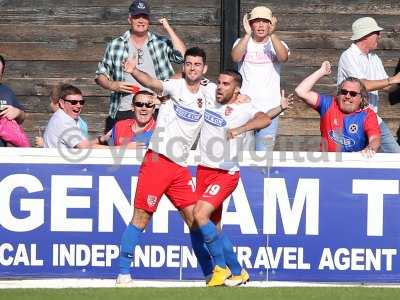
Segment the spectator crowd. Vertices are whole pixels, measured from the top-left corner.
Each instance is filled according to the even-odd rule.
[[[163,81],[184,76],[182,72],[174,73],[173,64],[183,64],[187,47],[184,41],[179,37],[166,18],[158,19],[167,36],[162,36],[150,30],[150,7],[146,1],[136,0],[129,6],[127,22],[129,26],[128,30],[108,43],[103,57],[97,67],[95,81],[101,88],[110,92],[110,102],[107,119],[104,124],[104,134],[95,138],[90,138],[88,125],[80,116],[85,107],[84,96],[80,88],[62,82],[54,87],[50,94],[50,109],[53,113],[42,136],[36,137],[33,144],[38,147],[99,148],[108,146],[134,148],[142,148],[147,146],[156,123],[158,110],[168,96],[145,85],[126,69],[126,61],[134,60],[136,69],[149,75],[151,79]],[[381,90],[396,95],[400,80],[399,70],[392,76],[388,76],[376,51],[383,29],[372,17],[363,17],[354,21],[352,27],[351,46],[340,55],[337,77],[337,93],[333,97],[311,91],[312,86],[323,76],[330,76],[330,63],[321,61],[322,67],[303,81],[296,89],[296,95],[321,114],[321,151],[368,152],[368,156],[375,152],[400,153],[400,147],[382,118],[377,115]],[[243,80],[240,93],[250,101],[257,110],[266,113],[281,103],[281,69],[290,58],[291,52],[287,43],[281,39],[278,33],[278,19],[267,6],[257,6],[242,17],[243,36],[237,39],[232,48],[231,56]],[[0,55],[0,146],[31,147],[23,128],[25,109],[10,87],[3,83],[3,78],[6,74],[6,60]],[[279,113],[268,126],[245,133],[243,137],[243,150],[273,151],[279,126]],[[350,111],[344,104],[354,104]],[[207,64],[203,76],[205,81],[207,68]],[[375,138],[371,145],[371,132]]]

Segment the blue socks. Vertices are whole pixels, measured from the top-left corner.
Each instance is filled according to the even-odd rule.
[[[236,254],[233,251],[233,245],[227,236],[222,232],[218,234],[216,227],[210,220],[207,224],[191,231],[190,235],[193,249],[195,253],[204,276],[210,275],[213,270],[213,262],[210,256],[210,252],[216,265],[225,268],[227,264],[233,275],[240,275],[242,268],[238,262]],[[139,240],[142,230],[131,224],[129,224],[122,235],[119,260],[120,274],[130,274],[130,267],[133,257],[133,251]]]
[[[216,227],[211,221],[210,222],[209,220],[207,224],[200,227],[198,228],[201,232],[204,239],[204,241],[212,257],[213,257],[214,263],[222,268],[225,268],[226,266],[224,255],[222,242],[218,235]]]
[[[192,243],[192,247],[195,253],[200,266],[205,277],[211,274],[213,270],[213,263],[209,252],[205,244],[201,233],[199,229],[196,229],[192,231],[191,230],[190,235]],[[241,274],[242,268],[237,259],[237,256],[233,250],[233,246],[231,242],[227,236],[223,232],[219,232],[219,240],[221,241],[223,248],[223,252],[226,264],[231,271],[233,275],[237,276]]]
[[[237,255],[234,253],[232,244],[228,237],[222,232],[219,233],[219,238],[221,241],[223,248],[224,257],[227,265],[231,271],[233,275],[237,276],[241,274],[241,272],[242,268],[237,259]]]
[[[192,247],[194,251],[200,266],[205,277],[211,274],[212,274],[213,268],[213,263],[209,252],[208,249],[205,244],[204,241],[202,234],[199,228],[198,228],[191,231],[190,232]]]
[[[130,223],[125,230],[122,236],[121,240],[120,253],[119,260],[120,274],[128,274],[130,273],[129,269],[132,261],[134,249],[138,242],[140,236],[142,232],[142,230],[135,226]]]

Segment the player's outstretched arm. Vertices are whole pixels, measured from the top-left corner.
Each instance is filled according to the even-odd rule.
[[[128,58],[124,63],[124,71],[131,74],[141,85],[146,87],[152,90],[157,93],[157,94],[162,92],[163,88],[162,81],[151,77],[149,74],[138,69],[137,68],[137,56],[136,59]]]
[[[272,121],[268,114],[261,112],[257,112],[252,119],[251,118],[248,122],[241,126],[236,128],[229,129],[227,135],[228,139],[232,139],[245,132],[252,130],[261,129],[266,127],[271,124]]]
[[[290,109],[293,104],[294,100],[294,96],[293,94],[289,94],[288,97],[285,97],[285,92],[283,89],[281,92],[281,104],[278,106],[268,111],[267,113],[270,118],[273,119],[279,115],[284,111],[288,109]]]

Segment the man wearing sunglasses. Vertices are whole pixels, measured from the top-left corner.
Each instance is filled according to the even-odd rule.
[[[155,95],[151,92],[145,90],[141,90],[133,96],[132,106],[132,110],[135,118],[118,121],[112,129],[110,145],[121,146],[125,146],[132,149],[148,146],[152,134],[155,127],[154,110],[155,112]]]
[[[368,96],[366,88],[359,79],[352,77],[346,78],[339,86],[337,95],[333,96],[323,95],[316,92],[312,91],[313,87],[322,77],[331,74],[331,66],[329,62],[325,61],[318,70],[313,73],[303,80],[295,89],[296,94],[301,98],[309,105],[320,113],[321,117],[320,125],[321,135],[321,151],[338,152],[356,152],[360,151],[367,157],[372,157],[376,152],[380,146],[380,130],[378,124],[377,117],[374,111],[368,107]]]
[[[97,144],[97,140],[89,141],[83,132],[81,127],[80,116],[83,107],[85,103],[80,89],[72,85],[66,84],[61,86],[61,92],[59,102],[59,109],[54,112],[47,125],[44,134],[44,148],[103,148],[104,146]]]
[[[360,79],[367,88],[369,104],[376,113],[378,110],[379,95],[378,90],[391,91],[395,89],[400,81],[400,72],[391,77],[386,72],[380,58],[373,51],[377,49],[382,29],[372,17],[364,17],[356,20],[352,26],[352,35],[351,39],[353,42],[349,48],[343,52],[339,60],[337,82],[338,86],[345,78],[352,76]],[[381,144],[380,151],[390,153],[400,153],[400,147],[394,138],[390,130],[382,119],[378,117],[378,121],[380,125],[381,135]]]
[[[105,89],[111,91],[110,102],[109,116],[106,121],[106,128],[105,132],[108,132],[118,120],[129,119],[133,118],[131,107],[132,99],[136,86],[144,89],[130,74],[123,71],[123,64],[126,59],[134,57],[138,57],[138,68],[156,78],[163,80],[167,79],[175,74],[171,63],[181,64],[183,61],[183,56],[186,50],[185,44],[178,36],[165,18],[158,20],[164,29],[168,34],[168,38],[154,33],[149,30],[150,20],[150,10],[149,5],[146,1],[140,0],[134,0],[129,8],[128,22],[131,28],[121,36],[112,40],[107,46],[104,56],[97,68],[95,82]]]

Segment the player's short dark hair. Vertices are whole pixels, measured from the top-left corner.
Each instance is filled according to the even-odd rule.
[[[60,99],[61,99],[65,100],[67,96],[72,95],[83,95],[81,91],[78,87],[76,87],[70,84],[64,84],[61,86]]]
[[[203,63],[206,64],[206,54],[204,50],[198,47],[190,47],[192,48],[187,49],[184,56],[184,61],[186,61],[187,56],[198,57],[202,57]]]
[[[368,92],[365,86],[361,80],[355,77],[350,77],[352,76],[345,78],[340,84],[338,87],[337,95],[341,94],[340,93],[341,88],[342,89],[345,82],[355,82],[359,84],[360,89],[361,101],[360,108],[362,109],[366,108],[369,104],[368,97]]]
[[[240,88],[242,85],[243,80],[241,74],[237,71],[233,69],[225,69],[227,70],[223,70],[220,74],[228,75],[229,76],[233,77],[234,80]]]
[[[135,94],[132,99],[132,105],[135,102],[138,95],[143,95],[154,96],[154,93],[151,92],[147,90],[141,90]]]
[[[6,62],[3,56],[1,54],[0,57],[0,61],[3,66],[2,73],[3,74],[5,70]]]

